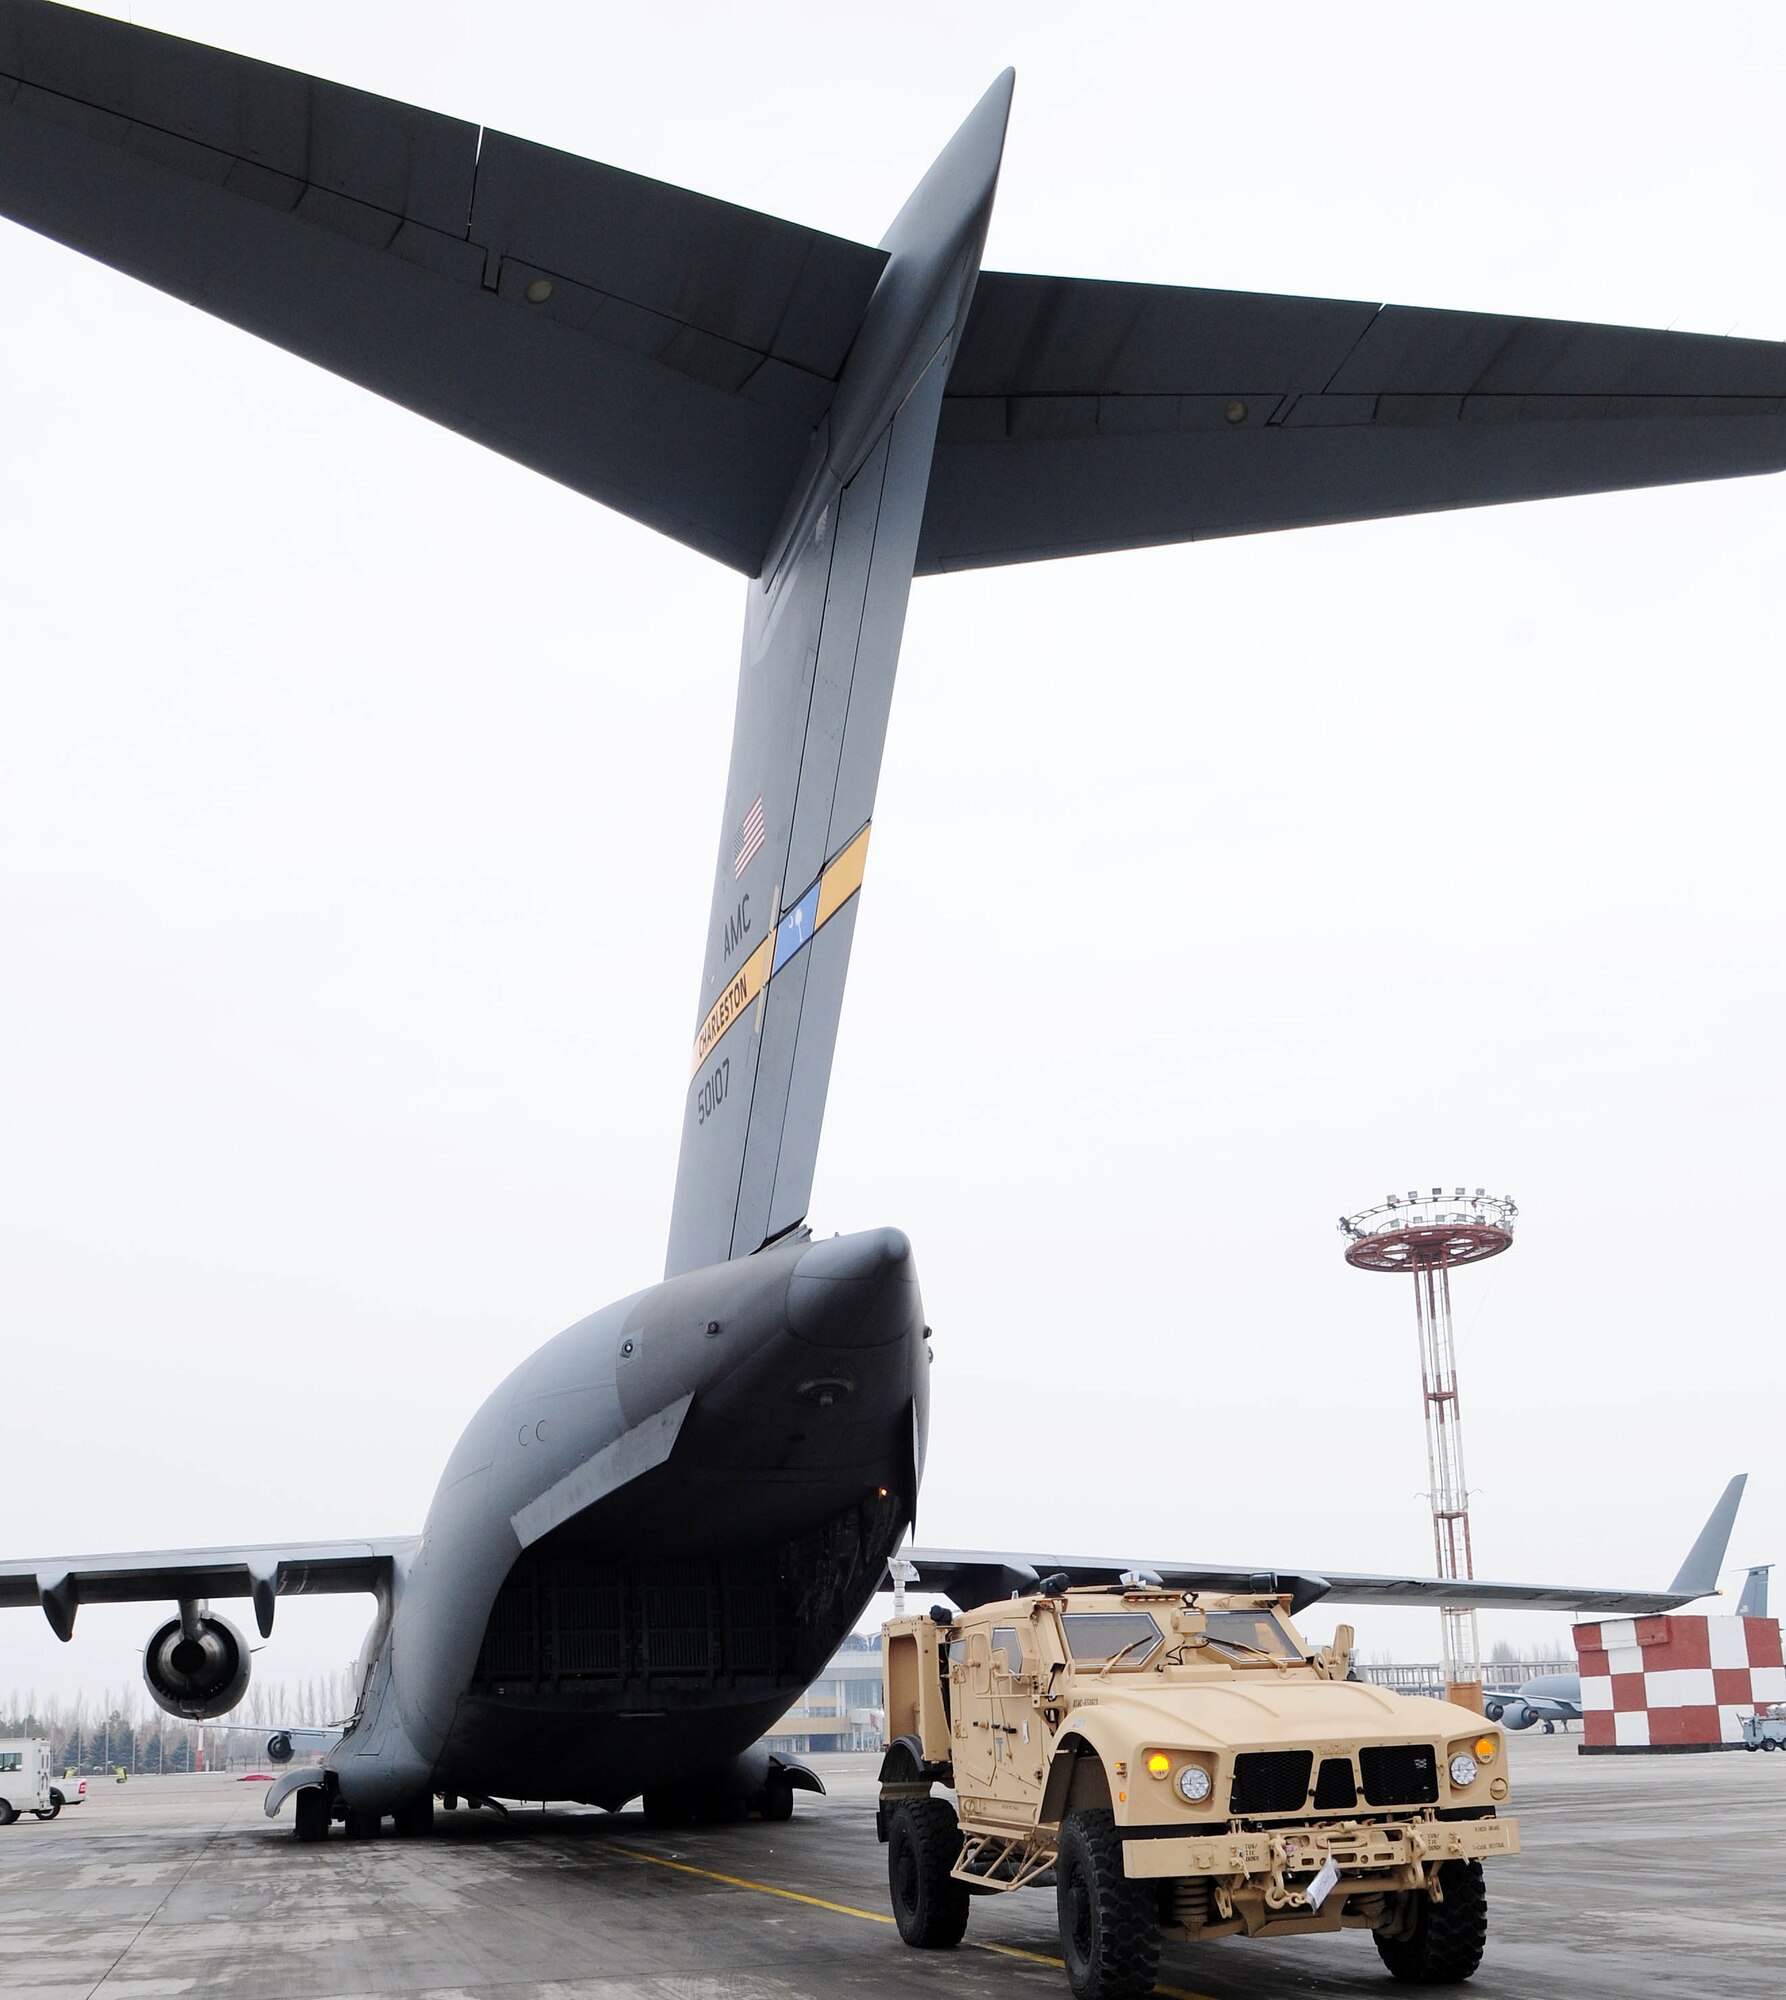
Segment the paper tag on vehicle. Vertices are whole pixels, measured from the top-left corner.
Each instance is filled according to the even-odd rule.
[[[1308,1903],[1314,1909],[1318,1911],[1339,1880],[1339,1870],[1333,1857],[1329,1855],[1320,1870],[1311,1880],[1305,1892]]]

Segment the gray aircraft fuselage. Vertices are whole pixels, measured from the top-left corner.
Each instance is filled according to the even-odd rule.
[[[360,1717],[328,1759],[349,1806],[385,1811],[422,1792],[570,1796],[616,1806],[645,1788],[707,1773],[752,1745],[809,1682],[864,1608],[912,1517],[928,1421],[928,1332],[908,1241],[885,1229],[814,1243],[803,1236],[748,1258],[669,1280],[593,1314],[552,1339],[496,1388],[466,1429],[445,1468],[412,1559],[400,1565],[368,1644]],[[515,1518],[600,1454],[692,1396],[670,1455],[555,1524],[518,1554]]]

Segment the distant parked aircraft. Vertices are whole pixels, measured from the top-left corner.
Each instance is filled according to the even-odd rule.
[[[1523,1730],[1542,1722],[1545,1733],[1554,1733],[1557,1724],[1582,1719],[1580,1674],[1562,1672],[1531,1676],[1514,1693],[1487,1692],[1483,1709],[1488,1718],[1514,1730]]]

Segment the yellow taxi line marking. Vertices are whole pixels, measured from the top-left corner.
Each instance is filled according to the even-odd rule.
[[[831,1912],[881,1924],[893,1924],[892,1915],[864,1910],[811,1895],[711,1870],[614,1842],[604,1843],[604,1850],[612,1850],[658,1866],[727,1885],[820,1908]]]
[[[873,1911],[679,1861],[617,1842],[606,1842],[603,1849],[681,1873],[878,1924],[890,1925],[895,1921],[890,1914]],[[971,1938],[964,1941],[971,1948],[1064,1970],[1064,1963],[1060,1958],[1018,1947]],[[1189,1990],[1157,1985],[1153,1990],[1154,2000],[1211,2000],[1211,1996]]]

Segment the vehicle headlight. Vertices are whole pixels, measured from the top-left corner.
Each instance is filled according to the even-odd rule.
[[[1467,1752],[1460,1752],[1452,1757],[1449,1766],[1450,1779],[1454,1787],[1463,1788],[1473,1783],[1478,1773],[1477,1760]]]
[[[1179,1771],[1176,1782],[1180,1794],[1188,1803],[1197,1804],[1209,1799],[1212,1788],[1212,1783],[1209,1773],[1197,1764],[1187,1764]]]

